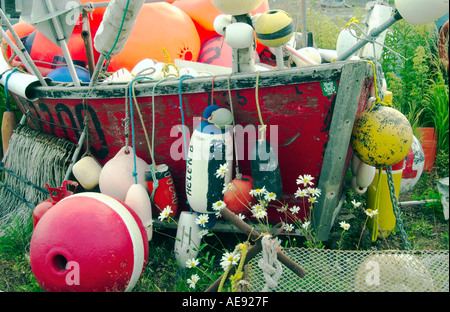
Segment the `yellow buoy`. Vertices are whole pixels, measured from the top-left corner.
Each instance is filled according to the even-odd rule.
[[[377,210],[378,214],[368,220],[367,225],[371,233],[372,241],[375,242],[379,236],[384,237],[389,236],[396,226],[396,219],[393,207],[388,181],[387,174],[385,168],[380,171],[378,168],[372,183],[367,189],[366,197],[367,209],[372,211]],[[392,175],[396,197],[398,198],[401,184],[404,161],[404,160],[392,166]]]
[[[254,23],[255,32],[257,37],[262,44],[268,47],[280,47],[286,44],[290,40],[294,33],[293,21],[291,17],[287,12],[280,10],[271,10],[262,14],[258,17]]]
[[[405,116],[397,110],[391,107],[378,105],[369,110],[364,112],[356,119],[351,136],[351,145],[355,153],[362,162],[375,167],[384,167],[393,165],[405,158],[412,144],[413,136],[411,125]]]

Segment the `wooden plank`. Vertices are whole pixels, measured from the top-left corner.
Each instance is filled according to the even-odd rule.
[[[273,87],[313,81],[326,81],[339,79],[340,74],[343,66],[348,63],[354,63],[354,61],[342,62],[297,68],[286,69],[282,71],[260,71],[259,87]],[[89,98],[119,98],[125,96],[125,92],[126,84],[116,85],[98,85],[91,89],[87,86],[81,87],[71,87],[54,85],[47,87],[36,87],[33,91],[33,96],[40,98],[49,98],[71,99],[84,98],[89,94]],[[208,77],[199,77],[191,79],[185,79],[182,84],[182,93],[187,94],[209,92],[212,90],[212,76]],[[256,83],[256,73],[239,73],[233,74],[230,78],[230,86],[231,90],[253,89]],[[160,83],[155,91],[155,96],[175,94],[179,94],[179,79],[175,78]],[[150,82],[145,80],[141,83],[137,83],[135,89],[136,96],[152,96],[153,86],[158,81]],[[228,91],[228,79],[229,75],[217,75],[214,79],[214,91]]]
[[[358,105],[364,81],[368,73],[368,66],[366,62],[356,62],[358,63],[347,64],[343,68],[335,105],[329,133],[329,140],[324,155],[324,159],[317,187],[322,191],[322,195],[314,207],[312,224],[315,229],[319,241],[326,241],[329,237],[329,233],[334,222],[335,210],[338,205],[339,199],[339,192],[347,154],[354,122],[358,109]]]

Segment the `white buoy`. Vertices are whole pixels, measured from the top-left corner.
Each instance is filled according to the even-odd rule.
[[[93,190],[99,183],[99,179],[102,168],[96,159],[91,156],[85,156],[75,163],[72,169],[72,172],[74,176],[84,189],[89,190]]]
[[[127,193],[124,202],[134,210],[139,217],[147,233],[148,241],[152,240],[153,229],[152,210],[150,198],[146,189],[140,184],[132,184]]]
[[[367,188],[372,183],[375,176],[376,170],[376,168],[367,164],[363,162],[361,162],[358,167],[356,174],[356,181],[358,185],[362,188]]]
[[[155,70],[154,71],[154,66],[157,62],[151,59],[147,58],[146,58],[142,60],[137,64],[136,64],[134,68],[132,69],[131,74],[133,77],[142,76],[148,76],[154,74]]]
[[[449,12],[449,0],[426,0],[428,1],[420,0],[395,0],[395,5],[399,12],[406,21],[412,24],[425,24],[430,23],[443,16]]]
[[[233,144],[232,127],[221,129],[207,121],[213,111],[220,109],[218,106],[212,105],[206,108],[204,113],[202,122],[194,131],[190,140],[187,163],[186,176],[186,193],[189,204],[193,210],[199,213],[214,213],[213,204],[218,201],[223,199],[222,191],[224,186],[231,182],[231,174],[233,159]],[[217,174],[220,169],[224,169],[227,172],[218,177]]]
[[[211,0],[212,3],[217,9],[226,14],[235,15],[241,15],[246,14],[258,8],[262,4],[264,0]]]
[[[174,250],[175,257],[177,262],[180,267],[183,267],[188,259],[196,258],[198,254],[201,241],[200,234],[201,229],[195,222],[198,214],[182,211],[178,221],[178,225],[175,243]]]
[[[219,35],[224,36],[225,36],[225,33],[226,27],[230,25],[232,21],[232,17],[231,15],[221,14],[215,18],[213,26],[215,30]]]
[[[125,146],[110,160],[106,163],[100,173],[99,184],[100,192],[111,196],[117,199],[124,201],[127,193],[131,185],[135,184],[137,178],[138,183],[148,189],[145,178],[145,171],[149,165],[144,160],[136,156],[136,173],[137,173],[136,180],[133,175],[135,169],[134,166],[134,156],[133,148]]]
[[[356,44],[358,40],[356,36],[356,32],[352,29],[350,29],[346,28],[341,31],[338,37],[336,46],[337,56],[338,58],[342,55]]]
[[[358,156],[354,153],[351,160],[351,171],[353,176],[356,176],[356,173],[359,166],[361,162],[361,160],[357,157]]]
[[[118,70],[105,79],[102,83],[103,84],[116,83],[127,83],[132,81],[133,79],[133,75],[125,68],[123,68]]]
[[[362,188],[357,184],[356,177],[353,177],[351,181],[351,185],[353,192],[360,195],[365,194],[367,192],[367,188]]]
[[[317,49],[310,47],[306,47],[295,51],[299,54],[292,54],[292,59],[296,65],[298,67],[314,65],[321,64],[322,60],[322,57],[318,49]]]
[[[243,49],[251,47],[254,41],[254,29],[249,24],[245,23],[238,22],[236,23],[232,23],[226,27],[226,33],[225,42],[231,47],[235,49]]]

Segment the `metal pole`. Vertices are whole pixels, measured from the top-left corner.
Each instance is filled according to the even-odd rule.
[[[51,17],[52,23],[57,36],[57,39],[63,52],[69,71],[75,86],[80,87],[80,82],[74,66],[73,61],[67,46],[66,39],[63,34],[59,20],[55,17]],[[48,13],[54,12],[53,4],[51,0],[45,0],[45,5],[46,3]]]
[[[42,75],[37,68],[27,51],[12,25],[9,21],[3,10],[0,7],[0,14],[2,18],[5,22],[13,37],[17,45],[18,46],[14,45],[10,39],[6,34],[2,28],[0,30],[2,35],[11,47],[23,62],[26,68],[38,78],[40,82],[43,86],[48,86]]]
[[[357,51],[359,50],[369,42],[375,39],[383,32],[397,22],[403,18],[397,10],[394,15],[390,17],[387,21],[378,27],[372,30],[369,35],[369,39],[363,39],[359,41],[342,55],[335,60],[336,61],[343,61],[350,57],[352,55]]]
[[[303,47],[307,47],[308,40],[307,35],[308,33],[307,28],[307,24],[306,5],[306,1],[304,0],[302,0],[301,3],[302,22],[302,33]]]

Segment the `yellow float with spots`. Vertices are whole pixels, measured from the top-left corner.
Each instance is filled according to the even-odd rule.
[[[381,105],[377,105],[370,109],[360,114],[356,120],[353,129],[351,139],[351,145],[356,155],[366,164],[376,167],[385,167],[393,165],[405,158],[412,144],[413,136],[413,132],[410,124],[406,117],[397,110],[391,107]]]

